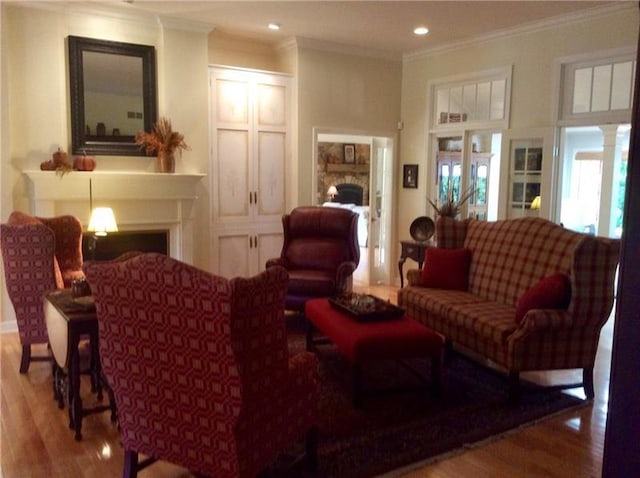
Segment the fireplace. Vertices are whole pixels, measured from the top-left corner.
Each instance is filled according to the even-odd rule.
[[[84,222],[89,218],[89,179],[92,179],[93,206],[107,206],[113,209],[120,232],[98,239],[96,259],[113,259],[125,251],[159,252],[192,264],[194,252],[194,204],[198,196],[198,184],[205,175],[197,173],[185,173],[163,174],[159,173],[112,171],[73,172],[61,177],[50,171],[25,171],[31,214],[48,217],[71,213]],[[92,257],[85,245],[83,252],[85,258]]]
[[[83,256],[84,260],[111,260],[117,258],[123,253],[132,251],[147,252],[154,252],[166,255],[170,255],[170,230],[145,230],[143,231],[122,231],[108,234],[107,236],[99,237],[96,243],[95,254],[91,253],[89,246],[93,238],[93,234],[89,233],[84,233],[82,246]]]

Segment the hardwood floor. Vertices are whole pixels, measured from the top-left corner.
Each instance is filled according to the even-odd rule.
[[[0,396],[2,417],[0,442],[3,478],[71,478],[118,477],[122,474],[123,455],[116,428],[110,423],[108,412],[89,416],[83,422],[83,441],[76,442],[68,425],[67,411],[58,409],[53,399],[50,365],[43,363],[33,362],[27,375],[19,375],[20,346],[17,334],[0,334],[1,366]],[[602,333],[596,366],[595,383],[596,397],[593,402],[575,411],[567,412],[468,451],[435,463],[418,465],[415,469],[398,470],[386,476],[445,478],[477,477],[600,477],[607,405],[608,379],[611,348],[612,325],[610,320]],[[187,471],[166,463],[159,463],[140,473],[140,477],[183,478],[191,476]],[[370,293],[395,301],[397,288],[389,286],[365,286],[366,277],[359,273],[354,280],[356,290]],[[558,372],[549,374],[529,374],[525,376],[541,383],[556,383],[580,380],[580,372]],[[83,390],[83,398],[91,404],[92,396],[87,388]]]

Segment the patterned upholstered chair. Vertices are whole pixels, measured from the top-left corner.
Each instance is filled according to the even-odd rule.
[[[287,274],[283,268],[274,267],[254,277],[228,280],[208,273],[163,255],[148,253],[127,260],[108,263],[86,262],[85,271],[95,298],[99,323],[102,368],[115,396],[122,442],[125,450],[124,476],[135,478],[137,471],[160,459],[177,464],[199,474],[218,477],[254,477],[298,440],[306,436],[306,459],[313,470],[316,466],[317,358],[306,352],[289,357],[283,316]],[[139,462],[139,453],[150,457]]]
[[[1,225],[1,246],[7,291],[14,308],[22,347],[20,373],[27,373],[31,361],[51,360],[50,356],[31,357],[31,344],[49,343],[44,318],[43,293],[59,288],[70,287],[73,280],[82,277],[82,223],[74,216],[63,216],[51,218],[38,218],[19,212],[12,212],[6,224]]]
[[[352,276],[360,260],[357,231],[358,214],[347,209],[328,207],[298,207],[282,217],[284,236],[284,241],[280,257],[268,260],[266,264],[267,268],[277,265],[284,267],[289,273],[289,282],[286,300],[286,309],[304,312],[304,305],[309,298],[331,296],[352,291]]]

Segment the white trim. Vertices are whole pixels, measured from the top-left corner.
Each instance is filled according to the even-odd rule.
[[[402,62],[402,58],[400,53],[390,52],[362,47],[346,45],[338,43],[323,41],[301,37],[295,37],[295,41],[298,48],[311,49],[335,53],[364,57],[368,57],[400,62]]]
[[[415,61],[423,59],[432,55],[483,43],[500,39],[505,39],[515,36],[548,30],[559,26],[582,22],[592,19],[612,15],[624,10],[634,10],[634,16],[638,5],[634,2],[617,2],[612,5],[607,5],[586,10],[577,13],[564,15],[527,24],[505,29],[488,34],[476,36],[468,39],[436,47],[403,54],[403,62]]]
[[[490,129],[509,129],[510,119],[511,90],[513,71],[513,65],[507,65],[490,69],[453,75],[432,79],[427,82],[427,106],[426,108],[427,120],[428,133],[454,132],[456,131]],[[432,108],[436,108],[436,91],[439,86],[446,85],[451,87],[468,84],[472,82],[478,83],[489,80],[495,80],[498,79],[504,79],[506,83],[505,88],[505,98],[504,117],[500,120],[474,120],[456,123],[437,124],[436,120],[436,111]]]
[[[0,334],[17,333],[18,331],[17,321],[14,319],[12,320],[8,320],[0,322]]]

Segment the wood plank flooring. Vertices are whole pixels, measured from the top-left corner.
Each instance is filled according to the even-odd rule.
[[[27,375],[19,375],[20,346],[17,334],[0,335],[0,378],[1,424],[0,443],[3,478],[100,478],[121,476],[123,457],[116,428],[110,423],[108,412],[87,417],[83,422],[83,441],[76,442],[68,425],[67,410],[59,410],[53,398],[50,365],[35,361]],[[494,441],[435,463],[418,465],[413,469],[398,470],[385,476],[445,478],[475,477],[600,477],[606,417],[612,324],[608,323],[603,332],[597,359],[595,381],[596,398],[592,403],[576,411],[567,412]],[[141,478],[186,478],[191,476],[186,470],[166,463],[159,463],[140,473]],[[370,293],[395,301],[397,288],[389,286],[366,286],[366,278],[360,273],[353,282],[357,291]],[[530,374],[526,376],[542,383],[554,383],[580,380],[580,372],[555,372],[547,374]],[[83,389],[83,398],[91,403],[92,397],[88,389]]]

